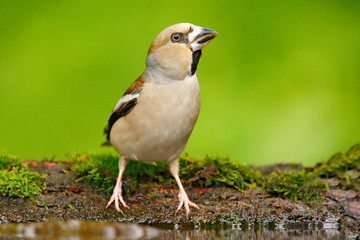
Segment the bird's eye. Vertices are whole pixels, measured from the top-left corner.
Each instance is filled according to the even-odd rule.
[[[180,33],[173,33],[171,36],[171,41],[174,42],[179,42],[181,39],[182,34]]]

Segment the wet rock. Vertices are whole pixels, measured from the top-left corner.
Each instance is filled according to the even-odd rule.
[[[330,190],[328,191],[327,191],[326,195],[332,199],[339,201],[353,199],[359,196],[359,192],[352,190]]]
[[[347,202],[346,204],[345,202],[344,208],[347,214],[348,214],[353,217],[357,219],[360,219],[360,202]]]
[[[334,188],[340,186],[341,182],[341,180],[337,178],[330,178],[328,179],[323,179],[324,182],[328,183],[328,184],[330,188]]]

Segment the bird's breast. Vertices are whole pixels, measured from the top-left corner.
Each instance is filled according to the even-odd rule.
[[[112,144],[119,153],[129,158],[146,161],[163,160],[171,160],[175,159],[181,154],[194,127],[200,110],[200,94],[199,85],[196,76],[194,75],[181,81],[175,80],[162,83],[150,81],[144,83],[142,92],[135,107],[129,114],[124,117],[119,119],[114,125],[110,136]]]

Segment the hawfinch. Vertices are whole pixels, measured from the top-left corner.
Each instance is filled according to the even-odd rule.
[[[199,85],[196,75],[197,66],[201,55],[201,49],[207,45],[213,38],[217,36],[217,32],[210,29],[197,26],[187,23],[180,23],[171,26],[162,31],[153,41],[148,51],[146,59],[146,68],[143,73],[125,92],[116,104],[104,130],[107,138],[107,143],[111,144],[120,155],[119,164],[119,172],[113,193],[107,207],[114,202],[117,211],[122,212],[119,206],[119,200],[124,207],[128,208],[122,197],[122,176],[126,166],[126,159],[139,160],[150,163],[154,161],[168,161],[170,165],[170,170],[179,187],[179,205],[176,212],[184,205],[187,216],[190,211],[189,206],[199,208],[196,204],[190,201],[183,187],[179,177],[179,157],[184,149],[196,122],[200,108],[200,92]]]

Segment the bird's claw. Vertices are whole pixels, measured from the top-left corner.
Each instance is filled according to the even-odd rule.
[[[122,213],[123,214],[124,214],[120,208],[119,203],[120,200],[120,203],[124,206],[122,207],[129,208],[123,199],[122,195],[121,194],[121,190],[120,192],[115,189],[114,190],[113,194],[106,207],[106,208],[110,206],[113,202],[115,203],[115,207],[117,211]]]
[[[199,207],[194,203],[190,201],[186,193],[184,194],[183,195],[180,191],[179,196],[179,200],[180,202],[178,207],[176,211],[177,212],[181,209],[183,205],[184,205],[186,213],[187,216],[190,212],[190,210],[189,206],[199,209]]]

